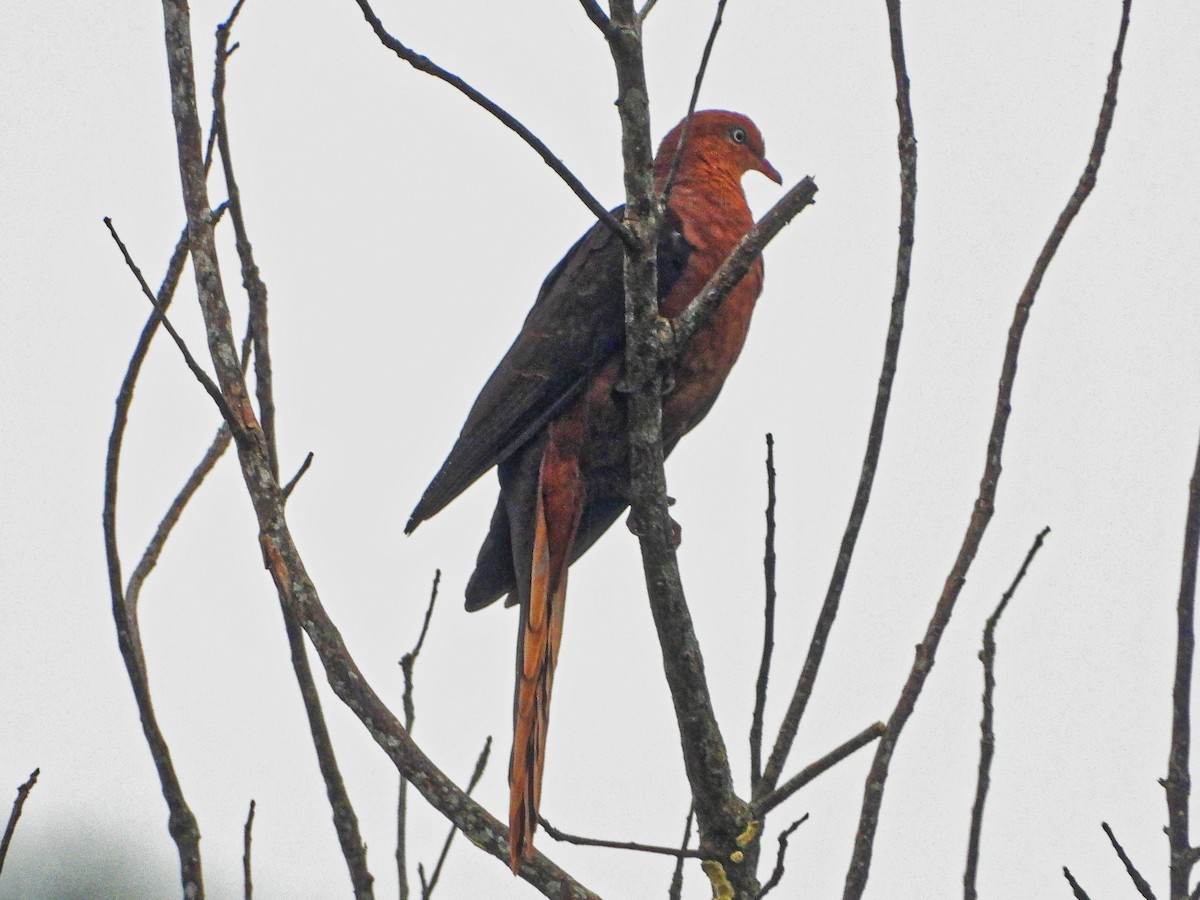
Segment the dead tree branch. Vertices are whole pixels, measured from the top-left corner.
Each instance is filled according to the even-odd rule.
[[[982,705],[980,752],[975,798],[972,810],[967,858],[964,874],[964,900],[977,900],[976,882],[984,807],[990,783],[990,771],[995,749],[994,717],[995,659],[996,652],[995,633],[999,620],[1050,530],[1047,526],[1037,535],[1012,583],[1002,596],[996,608],[986,621],[979,657],[984,668],[984,689]]]
[[[881,739],[866,783],[855,847],[846,880],[844,900],[858,900],[865,890],[878,820],[892,756],[901,733],[912,712],[936,657],[937,648],[993,513],[1021,343],[1040,283],[1069,227],[1093,189],[1114,116],[1121,65],[1130,11],[1130,0],[1125,0],[1113,61],[1094,139],[1083,175],[1050,233],[1017,303],[1007,343],[979,493],[960,548],[900,696]],[[899,28],[899,0],[888,0],[889,16],[897,33]]]
[[[889,2],[890,37],[899,123],[898,146],[900,169],[900,218],[895,280],[883,360],[866,448],[855,496],[826,594],[795,689],[755,794],[756,798],[773,791],[781,776],[807,705],[811,697],[828,639],[838,612],[849,569],[868,506],[879,461],[893,384],[897,367],[910,279],[915,230],[915,209],[917,189],[917,147],[898,5]]]
[[[417,641],[413,648],[403,655],[399,663],[402,671],[404,686],[402,698],[402,706],[404,714],[404,727],[411,735],[415,722],[415,708],[413,698],[413,672],[416,660],[423,646],[437,599],[442,570],[438,569],[435,573],[429,599]],[[400,900],[407,900],[410,892],[407,871],[407,781],[401,776],[398,789],[397,812],[397,835],[395,856],[397,867]]]
[[[1165,789],[1168,815],[1167,833],[1170,847],[1170,900],[1179,900],[1188,896],[1191,874],[1197,855],[1190,842],[1190,732],[1191,688],[1195,649],[1194,616],[1198,548],[1200,548],[1200,446],[1189,485],[1189,496],[1180,574],[1180,587],[1177,604],[1177,646],[1175,672],[1172,695],[1172,729],[1167,778],[1162,782]]]
[[[676,861],[668,893],[668,900],[681,900],[684,875],[684,862],[686,857],[681,854]],[[680,850],[687,850],[690,842],[695,813],[694,805],[690,805],[685,822],[685,827]]]
[[[776,862],[772,874],[758,895],[759,900],[780,884],[785,871],[785,861],[790,837],[809,817],[808,812],[781,832],[778,838],[778,848]]]
[[[217,28],[213,85],[214,119],[228,197],[230,216],[235,234],[235,244],[241,267],[242,282],[249,299],[249,319],[254,348],[256,397],[268,463],[277,484],[280,478],[276,435],[271,356],[269,347],[268,292],[254,258],[231,154],[231,144],[225,104],[226,64],[230,54],[229,41],[232,27],[243,4],[239,0],[226,21]],[[357,816],[347,792],[326,722],[304,643],[303,632],[284,598],[279,597],[294,672],[300,691],[340,845],[357,899],[366,900],[373,897],[373,878],[366,863],[366,848],[361,836]],[[280,495],[284,503],[294,483]]]
[[[223,395],[236,418],[234,433],[242,472],[258,523],[264,561],[286,603],[292,608],[321,659],[333,691],[353,711],[395,765],[427,799],[477,845],[499,860],[507,861],[506,828],[442,774],[422,752],[365,679],[328,616],[307,573],[288,526],[279,484],[272,471],[265,436],[256,418],[236,356],[208,209],[208,194],[204,178],[188,7],[185,0],[163,0],[164,26],[182,193],[188,218],[193,265],[212,360]],[[524,861],[520,874],[548,897],[576,900],[595,896],[539,853]]]
[[[587,189],[562,161],[531,131],[511,114],[458,76],[442,68],[426,57],[409,48],[387,31],[367,0],[356,0],[366,20],[382,44],[414,68],[448,84],[493,116],[527,143],[599,220],[604,222],[628,247],[632,237],[627,230]]]
[[[106,456],[104,501],[102,520],[111,600],[119,647],[129,678],[145,736],[156,768],[169,813],[168,828],[179,855],[183,895],[191,900],[202,900],[204,894],[197,822],[186,801],[163,734],[153,708],[136,607],[138,581],[131,580],[132,598],[124,591],[117,535],[116,511],[120,456],[135,386],[154,336],[163,320],[162,313],[170,306],[187,258],[189,245],[186,230],[176,247],[157,295],[154,311],[147,320],[135,347],[118,393]],[[147,556],[134,573],[143,569]],[[144,569],[147,575],[153,563]]]
[[[685,847],[677,848],[652,845],[629,841],[620,841],[590,838],[564,832],[556,828],[543,818],[539,816],[539,824],[552,839],[574,845],[623,850],[685,858],[702,858],[701,850],[692,850]]]
[[[244,826],[243,841],[243,871],[244,893],[245,900],[252,900],[253,888],[251,865],[252,831],[256,808],[256,802],[252,799],[249,805],[248,815]]]
[[[4,830],[3,836],[0,840],[0,872],[2,872],[10,845],[26,801],[37,781],[40,774],[40,768],[36,768],[31,774],[27,781],[18,787],[17,794]]]
[[[1145,900],[1157,900],[1148,882],[1141,874],[1118,840],[1113,830],[1106,822],[1100,823],[1135,887]]]
[[[752,811],[756,817],[763,817],[795,793],[825,772],[860,749],[883,735],[886,726],[881,722],[876,722],[811,764],[770,794],[752,804]]]
[[[774,438],[769,432],[766,436],[767,453],[766,458],[767,504],[765,512],[766,527],[764,557],[764,577],[765,583],[763,647],[756,684],[755,701],[749,738],[751,762],[751,788],[753,792],[761,778],[761,760],[764,716],[774,643],[776,592],[775,514],[776,498],[776,474],[774,464]]]

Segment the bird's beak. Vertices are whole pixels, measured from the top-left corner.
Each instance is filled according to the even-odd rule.
[[[782,177],[770,162],[764,158],[760,158],[755,169],[763,174],[777,184],[782,185]]]

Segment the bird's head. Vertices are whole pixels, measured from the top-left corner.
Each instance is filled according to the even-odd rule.
[[[686,177],[687,173],[706,170],[710,173],[716,172],[738,181],[747,171],[758,171],[778,184],[782,184],[782,177],[765,156],[765,145],[759,128],[747,117],[741,114],[722,110],[695,111],[688,126],[686,119],[674,127],[663,140],[655,159],[655,176],[660,188],[665,181],[682,138],[684,142],[678,177]],[[685,124],[687,133],[684,139]]]

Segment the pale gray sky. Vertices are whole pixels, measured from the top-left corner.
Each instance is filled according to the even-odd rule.
[[[1165,888],[1165,775],[1175,602],[1188,478],[1200,424],[1200,169],[1200,10],[1180,0],[1135,4],[1116,123],[1097,189],[1065,241],[1036,302],[1021,363],[996,514],[921,702],[892,763],[868,897],[958,897],[977,754],[979,630],[1040,527],[1054,529],[1000,629],[996,757],[979,884],[988,898],[1065,897],[1064,863],[1099,897],[1130,890],[1098,824],[1107,819],[1159,890]],[[418,741],[445,771],[464,780],[487,733],[498,745],[478,797],[496,813],[505,810],[514,614],[495,608],[468,617],[459,601],[495,496],[491,476],[406,540],[401,526],[456,435],[470,402],[518,328],[544,274],[590,222],[586,210],[524,144],[448,88],[411,70],[377,44],[353,2],[249,2],[238,25],[228,93],[235,158],[257,257],[270,290],[282,465],[291,470],[311,449],[317,460],[289,507],[294,531],[325,603],[374,686],[399,707],[399,657],[414,641],[435,567],[443,568],[443,598],[417,669]],[[109,214],[154,284],[183,225],[158,5],[69,3],[0,6],[0,686],[0,797],[42,767],[0,882],[0,898],[67,896],[69,874],[124,870],[147,898],[177,893],[177,871],[163,803],[115,644],[99,528],[103,462],[115,391],[147,309],[100,221]],[[772,733],[798,671],[853,496],[874,394],[892,285],[898,205],[894,94],[883,4],[730,3],[701,103],[751,114],[788,183],[813,174],[820,196],[768,250],[766,289],[744,355],[713,413],[672,458],[668,474],[684,536],[680,560],[736,774],[746,785],[746,743],[760,635],[764,431],[775,432],[779,473],[780,639],[768,726]],[[1017,293],[1086,160],[1119,19],[1118,1],[1061,0],[1039,4],[908,3],[905,24],[920,154],[917,245],[906,332],[877,486],[819,685],[788,770],[794,771],[890,710],[960,541],[978,485],[1004,341]],[[189,510],[143,594],[143,627],[158,712],[200,827],[210,896],[239,896],[242,820],[253,796],[257,896],[319,899],[350,894],[240,475],[227,458]],[[574,569],[542,806],[560,828],[615,838],[674,844],[689,802],[634,540],[618,526]],[[442,3],[377,6],[395,34],[483,89],[539,133],[605,203],[622,199],[614,80],[606,47],[576,3]],[[167,341],[158,341],[139,386],[124,458],[120,536],[128,568],[215,429],[218,417]],[[766,840],[805,811],[783,896],[839,897],[870,756],[860,753],[773,815]],[[382,898],[393,896],[394,773],[357,721],[330,696],[326,707]],[[661,0],[647,27],[655,136],[681,117],[709,22],[710,4]],[[606,898],[665,897],[671,863],[540,840],[539,846]],[[536,893],[462,841],[438,891],[445,897],[531,898]],[[213,32],[227,5],[192,3],[197,58],[207,86]],[[432,861],[445,823],[415,799],[412,858]],[[204,346],[189,275],[172,316],[198,350]],[[761,213],[779,190],[751,173],[746,192]],[[224,232],[226,290],[237,295],[236,259]],[[686,897],[709,896],[703,876],[690,869]]]

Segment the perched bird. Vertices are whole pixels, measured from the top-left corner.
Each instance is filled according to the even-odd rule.
[[[476,611],[502,597],[519,606],[513,746],[510,762],[510,864],[515,874],[531,851],[538,815],[551,689],[562,629],[568,566],[582,555],[629,505],[628,436],[624,403],[616,388],[622,369],[624,338],[623,247],[617,235],[598,222],[573,246],[545,280],[517,338],[480,393],[451,452],[413,512],[405,533],[437,513],[492,467],[498,467],[500,496],[466,591],[466,609]],[[654,162],[657,189],[662,192],[677,151],[680,156],[658,244],[659,311],[669,318],[682,312],[753,224],[740,179],[752,169],[781,184],[781,176],[767,160],[760,130],[744,115],[717,110],[694,113],[680,152],[684,121],[664,138]],[[764,273],[759,259],[726,298],[707,326],[684,348],[671,374],[672,387],[663,399],[663,440],[666,453],[708,413],[742,348]]]

